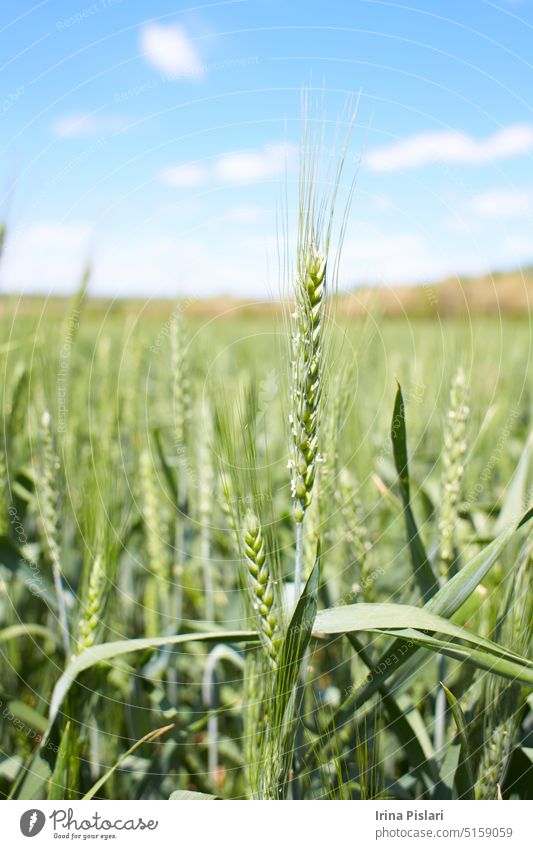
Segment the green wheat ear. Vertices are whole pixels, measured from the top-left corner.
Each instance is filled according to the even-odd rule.
[[[149,450],[145,448],[140,455],[140,483],[143,495],[142,514],[144,525],[145,544],[148,557],[144,604],[147,629],[151,634],[161,633],[161,613],[165,616],[169,613],[169,599],[168,595],[170,572],[170,565],[165,541],[167,532],[164,516],[164,505],[157,479],[152,457]]]
[[[290,411],[289,415],[290,435],[289,462],[294,517],[296,525],[296,555],[294,573],[294,598],[299,599],[302,579],[303,565],[304,519],[312,501],[318,463],[320,459],[319,446],[322,402],[325,384],[325,312],[328,290],[336,287],[339,258],[351,196],[350,190],[339,231],[336,255],[330,269],[329,258],[335,208],[345,160],[345,147],[339,150],[339,156],[332,173],[321,174],[320,157],[321,138],[309,104],[305,103],[305,132],[300,165],[298,213],[298,233],[295,262],[295,272],[292,281],[294,307],[291,317],[290,364],[289,390],[290,394]],[[353,124],[353,114],[346,135],[346,144]],[[324,193],[320,188],[323,184],[329,186]]]
[[[165,542],[165,528],[162,517],[159,491],[152,457],[149,450],[144,450],[140,457],[140,477],[143,490],[143,514],[145,526],[146,544],[149,560],[149,569],[164,589],[169,577],[168,560]]]
[[[83,610],[78,625],[79,636],[78,641],[78,652],[90,648],[97,642],[103,625],[103,614],[107,592],[107,583],[105,570],[101,555],[97,555],[94,559],[90,573]]]
[[[292,373],[291,387],[292,409],[290,420],[292,439],[292,452],[290,460],[291,476],[291,492],[294,503],[294,515],[297,523],[303,523],[305,512],[311,503],[313,487],[317,470],[319,410],[323,385],[322,362],[322,333],[323,311],[326,283],[326,257],[318,251],[316,244],[311,243],[306,249],[302,262],[302,269],[298,275],[295,288],[296,302],[292,340]]]
[[[293,314],[290,391],[291,401],[291,411],[289,418],[291,437],[289,464],[291,475],[291,491],[296,529],[296,555],[294,575],[294,590],[295,600],[300,596],[304,555],[304,520],[311,503],[319,459],[319,428],[324,379],[323,366],[323,312],[325,300],[327,254],[318,250],[313,227],[308,221],[299,246],[297,278],[295,284],[295,308]]]
[[[70,655],[70,634],[64,594],[59,536],[59,492],[58,475],[60,467],[59,460],[55,452],[52,433],[52,420],[49,412],[45,411],[41,417],[40,437],[41,457],[40,467],[37,478],[37,488],[40,532],[42,548],[45,558],[51,568],[58,604],[61,633],[66,656]]]
[[[441,575],[444,580],[449,576],[449,572],[454,560],[454,533],[458,515],[458,508],[465,468],[465,462],[467,449],[466,434],[469,412],[468,400],[469,396],[468,386],[463,369],[459,369],[452,381],[444,447],[442,455],[442,474],[441,481],[442,499],[439,520],[439,546]]]
[[[187,433],[191,412],[191,405],[188,354],[185,322],[180,312],[176,312],[172,319],[170,326],[171,365],[174,433],[178,458],[183,456],[187,440]]]
[[[252,608],[259,630],[260,637],[267,656],[272,667],[276,666],[279,658],[280,636],[280,622],[275,603],[275,582],[271,573],[267,556],[261,527],[258,518],[252,511],[248,511],[245,517],[242,535],[244,558],[247,569],[248,583]]]

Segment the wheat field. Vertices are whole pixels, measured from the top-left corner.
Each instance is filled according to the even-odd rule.
[[[187,302],[148,305],[91,304],[87,299],[88,270],[71,302],[4,298],[2,305],[2,428],[0,451],[0,572],[1,732],[0,791],[5,799],[470,799],[529,798],[531,790],[531,622],[531,413],[530,326],[525,317],[389,318],[368,307],[361,315],[345,315],[334,296],[335,257],[330,246],[332,197],[317,203],[304,178],[291,291],[280,309],[251,314],[238,306],[198,316]]]

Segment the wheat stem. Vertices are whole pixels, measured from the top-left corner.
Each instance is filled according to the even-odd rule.
[[[68,619],[62,579],[62,573],[58,532],[59,521],[56,473],[60,465],[53,449],[51,430],[51,420],[49,412],[45,411],[41,417],[42,466],[39,481],[40,496],[39,503],[39,515],[43,548],[52,570],[53,582],[58,605],[58,614],[61,636],[66,656],[70,657],[70,639]]]
[[[300,596],[301,590],[304,553],[304,516],[301,522],[297,522],[296,527],[296,553],[294,577],[294,603],[296,604]]]
[[[208,621],[215,621],[215,610],[214,587],[211,558],[212,558],[212,538],[213,492],[215,484],[215,479],[212,456],[213,422],[211,410],[208,404],[204,402],[201,413],[202,431],[200,435],[198,454],[198,504],[200,528],[200,556],[203,566],[205,606],[205,616]]]
[[[459,369],[452,382],[450,393],[450,402],[442,460],[442,476],[441,480],[442,498],[439,521],[439,546],[441,579],[446,580],[449,576],[454,560],[454,539],[458,508],[465,468],[465,461],[467,448],[466,433],[469,413],[468,400],[468,387],[463,369]]]
[[[449,577],[455,560],[454,545],[455,530],[458,516],[458,508],[465,468],[465,461],[467,448],[466,433],[469,412],[468,403],[468,387],[464,370],[460,368],[452,381],[450,392],[450,400],[442,461],[442,477],[441,481],[442,501],[440,510],[439,529],[440,579],[443,584]],[[435,704],[434,745],[437,752],[443,748],[445,743],[447,704],[444,688],[438,687]],[[446,676],[446,659],[442,656],[438,656],[438,681],[444,681]]]
[[[160,502],[160,496],[151,455],[148,449],[144,449],[140,457],[140,479],[143,490],[143,509],[144,529],[148,559],[148,572],[145,590],[145,615],[150,624],[150,632],[159,632],[160,613],[168,614],[168,562],[166,546],[164,541],[165,535],[165,525],[162,515],[162,506]]]

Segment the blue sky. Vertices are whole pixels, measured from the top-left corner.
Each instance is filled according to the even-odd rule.
[[[148,4],[124,0],[19,2],[4,0],[0,8],[1,215],[9,229],[0,283],[4,289],[47,292],[72,291],[89,256],[94,265],[92,292],[107,295],[212,295],[267,296],[278,291],[277,249],[279,210],[286,195],[290,222],[294,221],[302,90],[309,85],[323,104],[324,165],[332,161],[335,127],[349,97],[360,99],[345,170],[346,184],[355,176],[356,189],[347,228],[340,285],[427,282],[445,276],[523,266],[533,262],[533,58],[533,0],[448,2],[363,0],[319,2],[248,0],[192,5],[156,0]]]

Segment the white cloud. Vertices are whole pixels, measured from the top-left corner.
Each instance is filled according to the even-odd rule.
[[[407,231],[391,231],[363,221],[350,221],[349,232],[354,234],[351,239],[349,235],[344,243],[339,274],[339,282],[342,288],[351,288],[355,283],[392,285],[417,282],[436,279],[458,270],[454,265],[454,258],[440,252],[420,233]]]
[[[189,163],[179,163],[162,169],[159,176],[165,183],[182,188],[187,188],[201,185],[209,182],[218,183],[252,183],[282,175],[286,169],[290,168],[294,159],[294,149],[284,143],[275,143],[266,145],[260,150],[239,151],[221,155],[209,164]]]
[[[177,77],[199,77],[203,75],[204,71],[197,52],[183,28],[179,26],[164,26],[153,23],[143,25],[140,36],[141,50],[147,61],[159,70]]]
[[[36,222],[20,230],[15,230],[8,236],[2,270],[2,278],[6,286],[29,291],[51,291],[59,293],[72,290],[79,280],[84,262],[89,256],[89,246],[91,234],[91,227],[85,223],[67,224],[51,222]]]
[[[204,184],[208,179],[209,173],[206,167],[196,163],[184,163],[163,169],[160,175],[164,182],[172,186],[183,188],[188,188],[198,186]]]
[[[471,202],[470,208],[473,213],[485,218],[509,218],[529,216],[532,211],[532,192],[520,189],[494,189],[477,195]]]
[[[471,214],[470,210],[466,205],[453,211],[453,214],[446,216],[443,220],[444,225],[448,231],[454,234],[458,234],[462,237],[466,235],[470,236],[481,233],[486,224],[479,216],[475,217]]]
[[[56,135],[62,137],[78,137],[96,135],[101,135],[119,130],[124,126],[124,120],[118,116],[108,116],[92,115],[89,113],[77,113],[71,115],[65,116],[57,120],[53,126],[53,130]]]
[[[386,213],[394,210],[395,206],[393,199],[389,195],[383,194],[377,194],[370,197],[370,206],[373,212],[382,213]]]
[[[261,206],[254,204],[236,204],[224,211],[224,221],[240,223],[246,223],[255,222],[263,216],[264,210]]]
[[[278,295],[277,238],[264,222],[252,222],[250,226],[227,226],[223,211],[221,216],[205,217],[195,233],[169,234],[145,233],[140,230],[123,234],[121,240],[103,233],[95,250],[89,252],[91,230],[86,224],[36,223],[19,232],[10,231],[1,279],[4,287],[58,294],[75,290],[85,258],[91,257],[94,270],[90,291],[101,296],[144,296],[149,297],[190,295],[196,297],[229,294],[244,297]],[[459,244],[452,250],[450,241],[439,248],[429,236],[406,227],[390,229],[363,221],[351,220],[342,256],[339,281],[342,289],[349,289],[356,283],[389,285],[430,281],[458,273],[475,273],[527,261],[532,255],[532,241],[525,227],[520,233],[502,234],[502,238],[490,238],[478,244]],[[251,220],[257,209],[229,206],[228,218]],[[290,233],[290,241],[294,244],[295,234]]]
[[[95,258],[93,280],[90,288],[94,294],[106,296],[111,293],[126,296],[178,296],[189,295],[197,298],[227,294],[245,297],[264,296],[268,291],[266,256],[275,249],[274,237],[243,237],[242,231],[236,231],[232,238],[218,239],[216,224],[212,229],[199,236],[184,236],[172,239],[151,237],[102,246]]]
[[[507,263],[517,264],[517,263],[530,265],[533,252],[533,240],[530,233],[515,233],[506,235],[503,241],[503,247],[506,257],[510,254],[511,260],[507,259]]]
[[[280,143],[265,146],[261,151],[243,151],[227,154],[219,157],[214,166],[214,174],[221,182],[253,182],[279,175],[284,173],[289,153],[287,145]]]
[[[500,159],[527,153],[533,150],[533,126],[522,124],[516,124],[503,129],[482,140],[477,140],[466,134],[454,130],[420,133],[370,151],[364,156],[364,163],[370,170],[384,172],[419,167],[433,163],[454,164],[484,164]]]

